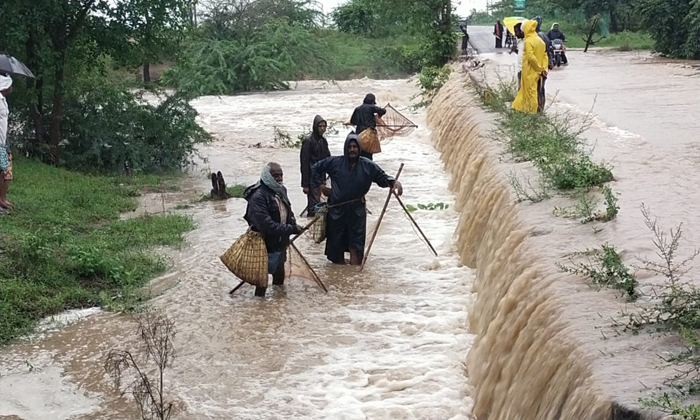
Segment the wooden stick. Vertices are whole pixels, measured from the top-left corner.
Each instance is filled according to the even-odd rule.
[[[301,258],[304,263],[311,272],[314,277],[314,281],[321,287],[324,292],[328,293],[328,290],[321,280],[320,278],[310,265],[306,259],[303,255],[293,243],[290,243],[290,245],[298,254]]]
[[[299,217],[303,217],[304,211],[305,213],[308,209],[308,204],[302,211],[299,215]]]
[[[229,295],[231,295],[235,292],[246,283],[245,281],[241,281],[238,285],[229,292]]]
[[[429,240],[424,233],[412,216],[409,211],[404,204],[396,191],[392,190],[394,195],[410,220],[420,233],[428,245],[434,255],[439,256]]]
[[[390,187],[390,191],[387,196],[384,206],[378,220],[376,228],[370,240],[370,242],[366,252],[365,253],[364,258],[359,271],[362,271],[368,258],[370,250],[378,232],[380,225],[388,206],[390,200],[392,196],[393,188],[394,187]],[[397,181],[405,164],[401,163],[400,167],[394,180]]]
[[[309,229],[320,219],[320,216],[316,215],[312,221],[304,227],[302,228],[301,232],[300,232],[291,239],[290,244],[294,242],[297,239],[304,233]]]

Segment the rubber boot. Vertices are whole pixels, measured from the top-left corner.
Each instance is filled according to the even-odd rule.
[[[267,287],[258,287],[256,286],[255,292],[255,296],[258,297],[265,297]]]

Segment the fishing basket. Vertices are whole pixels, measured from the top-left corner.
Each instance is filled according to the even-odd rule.
[[[314,242],[318,244],[322,243],[326,238],[326,221],[328,210],[328,206],[324,203],[322,203],[317,206],[316,211],[316,216],[318,219],[311,227],[311,231]]]
[[[359,138],[362,151],[367,153],[374,154],[381,152],[381,145],[379,137],[377,131],[371,128],[367,128],[359,134]]]
[[[268,287],[268,255],[264,239],[260,233],[249,229],[236,240],[220,258],[223,264],[235,275],[242,280],[257,287]]]

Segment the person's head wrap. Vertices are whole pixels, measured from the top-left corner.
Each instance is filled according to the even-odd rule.
[[[551,29],[553,30],[555,26],[558,26],[559,24],[555,22],[554,24],[553,22]]]
[[[263,166],[261,173],[260,180],[261,183],[269,188],[277,194],[286,199],[287,199],[287,192],[286,188],[282,184],[277,182],[271,174],[270,167],[273,163],[272,162]]]
[[[370,93],[366,95],[363,102],[365,104],[376,105],[376,98],[374,94]]]
[[[0,92],[10,88],[12,85],[13,81],[11,77],[10,76],[0,75]]]

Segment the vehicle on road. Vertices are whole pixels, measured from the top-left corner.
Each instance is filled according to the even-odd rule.
[[[563,59],[564,45],[562,40],[558,39],[551,40],[551,48],[554,59],[554,63],[553,63],[555,67],[560,67],[563,63]]]

